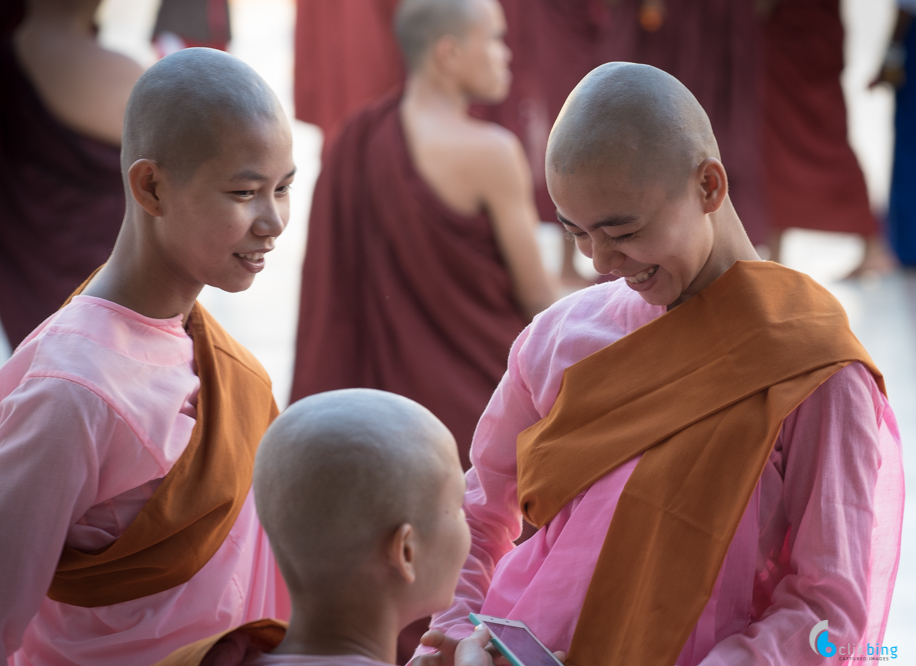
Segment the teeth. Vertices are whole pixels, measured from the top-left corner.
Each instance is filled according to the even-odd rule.
[[[638,284],[642,283],[646,281],[654,275],[658,269],[658,266],[654,266],[644,271],[632,276],[625,277],[626,281],[631,284]]]
[[[258,253],[246,254],[238,253],[237,256],[247,260],[255,262],[264,259],[264,253]]]

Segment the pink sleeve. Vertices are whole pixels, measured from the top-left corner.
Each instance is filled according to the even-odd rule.
[[[433,617],[432,628],[440,629],[455,638],[465,638],[473,629],[467,614],[480,611],[497,562],[514,547],[513,542],[521,534],[522,520],[517,495],[516,440],[519,433],[540,419],[519,368],[519,353],[529,333],[527,328],[515,342],[510,353],[507,371],[497,388],[481,418],[474,436],[470,456],[473,467],[468,472],[464,507],[472,537],[471,551],[462,571],[451,608]]]
[[[821,664],[824,660],[809,646],[809,634],[816,624],[827,619],[829,640],[846,653],[848,644],[882,641],[899,554],[903,491],[899,440],[892,414],[869,372],[860,364],[851,364],[831,377],[786,419],[781,435],[785,461],[783,498],[789,536],[781,558],[788,572],[774,587],[767,606],[757,621],[750,622],[743,632],[724,638],[701,663],[705,666],[729,666],[764,663]]]
[[[0,643],[6,656],[18,649],[27,625],[38,609],[48,590],[70,527],[96,502],[100,481],[100,472],[105,466],[128,461],[117,453],[104,460],[109,441],[119,439],[123,442],[126,426],[97,395],[84,387],[63,379],[41,377],[26,380],[0,403],[0,468],[3,478],[0,488],[0,570]]]

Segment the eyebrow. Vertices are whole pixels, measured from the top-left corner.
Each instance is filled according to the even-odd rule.
[[[268,177],[250,170],[246,170],[241,172],[240,172],[231,177],[230,181],[237,181],[241,180],[246,181],[264,181],[268,180]],[[284,176],[281,180],[285,180],[295,175],[297,169],[295,166],[289,173]]]
[[[588,230],[595,230],[604,227],[610,227],[623,226],[637,221],[640,216],[630,215],[614,215],[599,221],[592,225]],[[575,227],[580,226],[566,219],[558,210],[556,214],[558,219],[562,224]]]

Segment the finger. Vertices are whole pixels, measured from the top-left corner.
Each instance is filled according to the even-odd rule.
[[[555,651],[553,654],[559,661],[564,663],[565,664],[567,657],[567,653],[563,651]]]
[[[420,640],[421,644],[428,647],[437,648],[442,644],[445,638],[445,634],[441,631],[437,630],[429,630],[423,634]]]
[[[490,640],[490,631],[483,625],[477,625],[471,635],[466,639],[470,643],[482,649],[485,647]]]

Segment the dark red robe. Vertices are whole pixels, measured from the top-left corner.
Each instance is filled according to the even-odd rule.
[[[752,241],[756,243],[766,242],[768,218],[761,179],[759,131],[762,60],[761,51],[762,35],[753,0],[667,0],[665,20],[656,32],[648,32],[639,25],[639,0],[620,0],[610,11],[610,18],[602,45],[602,59],[638,62],[658,67],[676,77],[693,93],[709,116],[729,179],[729,191],[738,213]]]
[[[780,0],[766,26],[766,66],[763,135],[766,195],[773,226],[781,229],[796,227],[870,235],[878,233],[877,222],[870,209],[865,180],[857,159],[848,142],[846,108],[840,79],[844,64],[843,49],[844,33],[838,0]]]
[[[344,119],[357,110],[385,93],[403,80],[405,73],[392,25],[393,16],[399,0],[297,0],[294,67],[294,97],[296,118],[319,126],[325,134],[326,144],[331,142]]]
[[[125,202],[119,163],[120,148],[77,134],[51,116],[17,62],[8,33],[0,41],[0,208],[0,321],[13,347],[56,310],[93,270],[106,261],[112,249],[123,218]]]
[[[484,213],[468,217],[450,210],[428,186],[411,162],[400,119],[398,95],[390,95],[370,106],[349,121],[327,154],[314,192],[303,271],[295,369],[291,400],[323,391],[354,387],[383,389],[409,397],[430,409],[455,434],[464,467],[469,467],[468,450],[477,421],[506,368],[509,348],[526,323],[516,309],[509,274],[497,248],[491,223]]]

